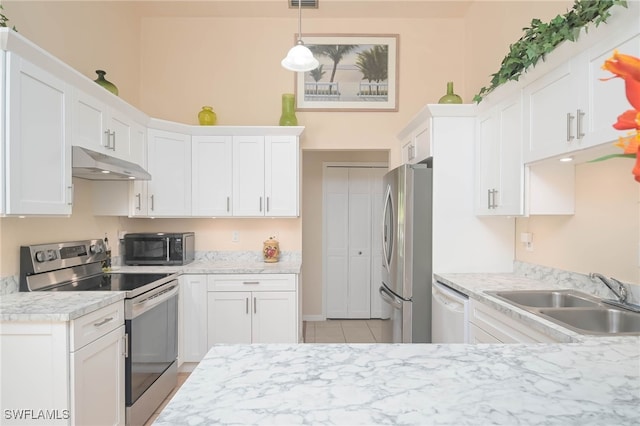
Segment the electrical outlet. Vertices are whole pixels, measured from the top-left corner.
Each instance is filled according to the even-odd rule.
[[[234,243],[238,243],[239,241],[239,231],[233,231],[232,234],[232,242]]]

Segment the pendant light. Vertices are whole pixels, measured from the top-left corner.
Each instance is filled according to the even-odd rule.
[[[286,69],[297,72],[303,72],[310,71],[318,67],[319,63],[312,53],[304,44],[301,38],[301,6],[302,0],[298,0],[298,37],[296,45],[290,49],[286,57],[281,61],[281,65]]]

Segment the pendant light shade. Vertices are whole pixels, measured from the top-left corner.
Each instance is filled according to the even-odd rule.
[[[304,44],[301,38],[301,7],[302,1],[298,0],[298,7],[299,12],[298,21],[298,35],[297,44],[290,49],[286,57],[281,61],[281,65],[286,69],[297,72],[303,72],[310,71],[318,67],[319,63],[312,53]]]

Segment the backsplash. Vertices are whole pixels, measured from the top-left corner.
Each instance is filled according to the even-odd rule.
[[[514,263],[514,274],[541,281],[577,289],[586,293],[591,294],[604,299],[616,299],[615,295],[598,279],[592,279],[587,275],[574,272],[551,268],[545,266],[516,261]],[[629,292],[627,302],[635,304],[640,304],[640,285],[624,283]]]

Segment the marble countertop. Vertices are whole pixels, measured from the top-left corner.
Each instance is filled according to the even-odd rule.
[[[213,347],[160,414],[153,425],[268,424],[316,424],[349,425],[363,424],[412,425],[477,425],[488,424],[511,425],[638,425],[640,421],[640,338],[626,338],[624,342],[602,338],[576,344],[499,344],[483,345],[441,344],[257,345],[219,345]]]
[[[20,292],[0,296],[0,321],[70,321],[101,308],[122,300],[126,297],[124,292]]]
[[[272,263],[250,259],[242,260],[213,260],[203,259],[181,266],[122,266],[113,268],[113,272],[178,272],[182,274],[290,274],[299,274],[301,269],[301,261],[284,261]]]

